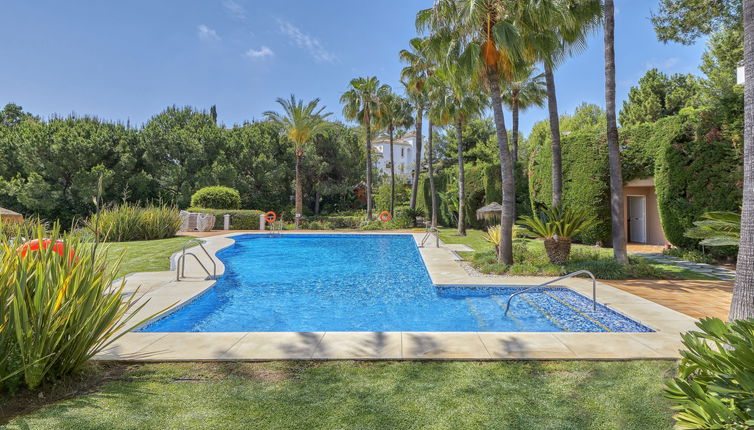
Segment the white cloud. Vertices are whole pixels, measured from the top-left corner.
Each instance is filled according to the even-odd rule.
[[[271,57],[275,55],[273,50],[266,46],[261,46],[261,48],[257,50],[253,49],[250,49],[243,54],[246,57],[254,59],[262,59],[267,57]]]
[[[680,58],[676,57],[670,57],[665,59],[659,59],[659,60],[655,58],[651,59],[645,63],[645,69],[650,70],[648,69],[656,68],[663,72],[672,71],[680,62]]]
[[[322,63],[326,62],[331,63],[338,61],[336,55],[326,49],[320,40],[304,32],[289,22],[282,20],[278,20],[280,31],[290,39],[292,43],[301,48],[306,49],[315,61]]]
[[[224,0],[222,4],[226,11],[235,17],[239,19],[246,19],[247,15],[246,9],[240,4],[233,0]]]
[[[198,37],[202,40],[208,40],[206,41],[215,40],[220,40],[220,38],[216,32],[216,31],[202,24],[198,26]]]

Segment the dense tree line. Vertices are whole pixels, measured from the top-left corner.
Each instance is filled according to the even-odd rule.
[[[242,208],[285,210],[293,205],[294,149],[279,126],[269,121],[251,122],[228,128],[217,125],[212,114],[187,107],[171,107],[153,117],[139,128],[87,116],[55,117],[45,120],[23,111],[20,106],[9,104],[0,113],[0,206],[51,220],[59,219],[66,223],[89,214],[95,209],[93,198],[98,194],[100,180],[102,199],[105,203],[161,201],[184,208],[189,205],[192,193],[203,186],[222,185],[237,189],[242,196]],[[347,209],[353,203],[351,188],[362,180],[363,149],[359,144],[360,130],[337,123],[330,123],[328,129],[305,148],[302,164],[307,211]]]

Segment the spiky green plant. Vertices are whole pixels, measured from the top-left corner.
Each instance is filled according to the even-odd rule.
[[[685,236],[690,238],[699,239],[703,239],[700,244],[706,246],[738,246],[740,241],[741,223],[741,215],[735,212],[721,211],[714,211],[703,214],[700,220],[693,223],[696,226],[686,231]]]
[[[597,221],[596,216],[591,216],[585,208],[576,209],[560,205],[546,207],[541,210],[538,216],[523,216],[519,218],[519,224],[534,235],[544,239],[544,245],[549,259],[552,264],[563,265],[569,261],[571,246],[571,239],[580,232],[594,225]]]
[[[46,380],[52,380],[76,371],[88,360],[135,326],[139,325],[155,315],[128,326],[145,303],[137,303],[133,295],[126,297],[122,296],[125,280],[114,286],[118,263],[108,266],[106,252],[97,250],[93,244],[84,242],[77,233],[62,233],[56,225],[49,232],[39,225],[33,235],[19,228],[14,235],[0,235],[0,349],[0,381],[20,371],[26,386],[33,388]],[[42,241],[50,239],[49,246],[34,250],[21,248],[24,236]]]
[[[124,203],[117,206],[101,210],[86,221],[86,225],[97,237],[101,241],[115,242],[163,239],[173,237],[180,228],[181,224],[180,213],[176,208],[164,205],[150,205],[143,207],[128,203]]]

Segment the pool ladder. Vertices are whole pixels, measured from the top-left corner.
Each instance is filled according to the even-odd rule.
[[[185,261],[187,256],[192,256],[212,280],[216,279],[217,266],[215,260],[208,252],[201,241],[197,239],[191,239],[184,244],[181,256],[178,257],[176,268],[176,281],[180,281],[181,277],[185,278]],[[191,244],[198,244],[213,264],[213,272],[211,273],[193,252],[187,252],[187,247]]]
[[[284,221],[281,219],[282,220],[271,223],[269,236],[271,237],[276,236],[280,236],[282,230],[284,226]]]
[[[435,245],[438,249],[439,247],[439,238],[438,229],[435,227],[428,227],[426,233],[421,242],[419,246],[420,248],[424,248],[425,244],[430,237],[434,236],[435,240]]]
[[[583,274],[587,274],[591,277],[592,281],[593,303],[593,310],[597,311],[596,310],[596,278],[590,271],[586,270],[581,270],[560,277],[538,285],[529,287],[517,292],[513,293],[508,299],[505,309],[505,314],[507,314],[509,310],[511,301],[514,297],[528,292],[534,289],[545,287],[553,283],[576,276]]]

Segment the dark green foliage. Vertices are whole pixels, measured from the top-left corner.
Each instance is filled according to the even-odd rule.
[[[361,224],[365,219],[365,215],[357,215],[353,216],[309,216],[305,217],[304,222],[319,223],[323,225],[329,225],[330,228],[335,229],[359,229]]]
[[[527,167],[525,162],[520,161],[516,164],[514,172],[516,185],[516,216],[526,215],[530,215],[532,208],[529,196],[529,179],[526,171]],[[499,164],[489,164],[484,167],[484,187],[485,197],[484,204],[486,205],[495,202],[500,203],[502,199],[502,178]]]
[[[690,331],[682,336],[685,349],[681,351],[682,358],[679,368],[679,375],[667,384],[666,397],[676,403],[675,409],[679,412],[675,415],[678,428],[693,429],[754,429],[754,374],[751,367],[754,362],[754,320],[739,320],[727,323],[715,318],[705,318],[696,323],[700,331]]]
[[[729,142],[722,141],[719,131],[705,123],[703,114],[691,116],[681,115],[658,121],[656,135],[662,136],[655,168],[655,183],[662,226],[666,237],[673,245],[684,248],[693,248],[698,243],[697,239],[688,238],[684,234],[703,213],[710,211],[737,211],[741,204],[742,184],[741,159]]]
[[[715,264],[715,259],[711,256],[702,252],[702,251],[695,249],[669,248],[669,249],[663,250],[663,254],[683,259],[684,260],[701,263],[710,264]]]
[[[650,177],[654,175],[655,163],[658,149],[661,145],[663,137],[662,133],[656,133],[656,130],[661,129],[652,123],[644,123],[631,126],[621,127],[619,135],[620,148],[622,148],[621,155],[622,172],[624,183],[636,179],[641,179]]]
[[[214,229],[217,230],[222,230],[224,226],[224,215],[227,214],[231,215],[230,226],[232,230],[259,230],[259,216],[263,214],[264,212],[257,210],[227,210],[196,208],[190,208],[186,211],[200,213],[207,213],[215,215],[216,219]]]
[[[241,199],[238,191],[229,187],[217,186],[211,186],[202,188],[194,193],[191,198],[191,206],[195,207],[217,209],[240,209]]]
[[[722,28],[740,27],[742,23],[742,0],[661,0],[658,13],[652,16],[652,22],[659,39],[664,42],[673,41],[691,45],[695,40],[703,35],[710,34]]]
[[[664,117],[678,114],[682,108],[689,106],[695,107],[698,103],[698,94],[700,90],[700,85],[697,78],[690,74],[685,75],[675,74],[669,77],[657,69],[651,69],[640,79],[637,86],[630,88],[628,100],[624,101],[619,118],[622,127],[645,123],[652,123]]]
[[[163,205],[142,207],[132,204],[124,203],[115,207],[103,209],[85,221],[85,225],[100,241],[113,242],[156,240],[174,237],[180,228],[182,221],[178,209]]]
[[[609,174],[607,164],[607,147],[602,137],[588,132],[576,132],[562,138],[563,155],[563,200],[568,206],[587,209],[589,215],[597,218],[596,224],[578,234],[575,239],[588,244],[599,242],[608,243],[610,239]],[[529,174],[530,178],[529,186],[532,210],[536,211],[538,206],[551,204],[551,152],[548,138],[543,146],[530,148]]]

